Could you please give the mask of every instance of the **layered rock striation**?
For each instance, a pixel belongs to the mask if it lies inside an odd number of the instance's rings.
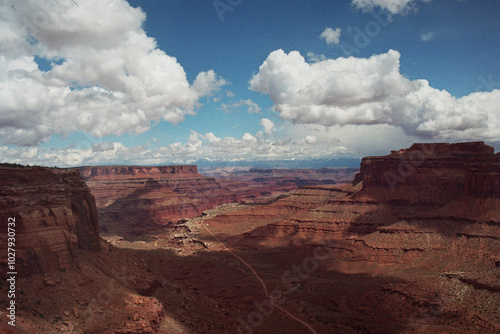
[[[95,167],[82,167],[78,169],[95,196],[100,218],[100,223],[104,232],[114,233],[123,236],[136,236],[154,232],[158,229],[174,223],[180,219],[199,215],[205,210],[221,204],[239,201],[239,196],[232,191],[222,186],[214,179],[199,174],[196,166],[99,166]]]
[[[7,222],[15,220],[15,230],[16,268],[19,273],[27,275],[75,268],[78,262],[79,250],[87,250],[98,251],[101,246],[101,240],[99,236],[97,209],[89,189],[76,170],[68,170],[33,167],[18,168],[14,167],[0,167],[0,215],[2,239],[2,244],[6,244],[8,231]],[[2,266],[6,266],[6,262],[1,262]],[[1,261],[6,261],[4,256]]]
[[[467,181],[468,194],[486,194],[487,196],[494,195],[492,191],[498,183],[498,177],[500,154],[494,154],[494,149],[483,142],[471,142],[452,144],[441,143],[433,144],[414,144],[410,148],[397,151],[392,151],[390,155],[379,157],[367,157],[362,159],[360,173],[356,175],[354,183],[363,181],[363,188],[378,186],[389,187],[392,191],[397,186],[408,185],[417,186],[423,184],[432,184],[438,187],[451,187],[450,191],[456,195],[461,194]]]

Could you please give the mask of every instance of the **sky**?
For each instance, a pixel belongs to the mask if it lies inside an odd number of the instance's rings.
[[[497,0],[314,0],[277,0],[264,2],[247,0],[51,0],[0,0],[0,162],[65,167],[83,165],[134,164],[143,165],[208,163],[229,165],[265,161],[321,161],[387,154],[392,150],[408,147],[415,142],[444,142],[483,141],[500,150],[500,7]]]

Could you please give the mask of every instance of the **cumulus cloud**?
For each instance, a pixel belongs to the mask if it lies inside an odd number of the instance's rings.
[[[48,140],[51,135],[83,130],[97,137],[113,134],[134,133],[138,134],[148,130],[153,122],[161,119],[175,124],[184,120],[185,115],[192,114],[199,105],[199,99],[219,89],[226,82],[210,70],[199,73],[192,85],[188,83],[184,69],[177,60],[158,48],[154,39],[147,36],[142,27],[146,16],[139,8],[133,8],[124,0],[87,0],[76,6],[73,2],[57,0],[44,2],[35,0],[18,1],[6,0],[0,6],[0,116],[3,120],[0,126],[0,142],[5,144],[32,145]],[[52,63],[50,68],[42,71],[35,60],[36,56]]]
[[[353,0],[352,2],[355,7],[361,10],[365,11],[369,11],[377,7],[387,10],[393,14],[403,14],[415,8],[416,0]],[[422,0],[424,2],[428,2],[432,0]]]
[[[157,139],[153,138],[151,143],[139,146],[128,147],[119,142],[111,142],[81,134],[70,147],[60,149],[39,147],[28,147],[0,145],[0,162],[5,162],[35,165],[68,167],[86,165],[129,164],[154,165],[159,164],[190,164],[202,159],[222,162],[268,160],[301,160],[317,158],[331,158],[335,156],[343,156],[354,153],[347,149],[326,127],[307,125],[280,124],[280,136],[276,135],[277,131],[275,123],[266,118],[262,118],[260,123],[263,130],[256,133],[245,133],[240,137],[218,137],[213,132],[203,133],[192,130],[186,142],[178,142],[167,145],[161,145]]]
[[[479,93],[458,99],[447,92],[432,88],[426,80],[410,80],[401,75],[399,69],[400,52],[391,50],[384,54],[375,55],[367,59],[354,57],[330,59],[310,64],[296,50],[287,54],[281,49],[270,54],[250,81],[250,89],[268,94],[274,102],[273,110],[279,113],[282,119],[291,121],[298,124],[316,124],[328,126],[343,125],[365,125],[384,124],[400,127],[408,134],[430,139],[463,140],[469,139],[500,140],[497,130],[500,126],[499,119],[499,110],[492,107],[496,103],[500,103],[500,91],[496,90],[491,93]]]
[[[257,113],[261,113],[261,109],[259,105],[249,99],[245,100],[241,100],[228,104],[223,104],[221,105],[223,109],[225,112],[229,112],[238,111],[238,109],[242,107],[246,107],[249,114]]]
[[[327,26],[320,36],[321,38],[325,39],[326,43],[329,45],[334,45],[339,43],[340,42],[341,30],[340,28],[336,28],[335,30]]]
[[[273,122],[266,118],[262,118],[264,119],[261,119],[260,124],[263,128],[264,129],[264,133],[269,135],[275,132],[275,125]]]

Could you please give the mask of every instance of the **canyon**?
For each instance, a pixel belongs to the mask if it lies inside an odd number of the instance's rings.
[[[180,219],[199,215],[205,210],[221,204],[239,200],[238,195],[225,189],[213,179],[198,174],[196,166],[163,166],[155,167],[133,166],[97,166],[79,168],[80,173],[95,197],[103,232],[114,233],[129,238],[150,233],[175,222]]]
[[[40,168],[0,168],[2,203],[0,214],[2,223],[14,214],[22,222],[19,237],[19,262],[23,269],[20,325],[17,329],[5,328],[15,333],[63,330],[78,333],[307,333],[496,333],[500,330],[500,154],[482,142],[450,144],[415,144],[384,156],[363,158],[359,170],[290,172],[270,169],[211,170],[208,177],[199,174],[195,166],[103,166],[78,168],[87,186],[76,171]],[[96,218],[98,212],[100,224],[107,229],[100,239]]]
[[[295,170],[274,170],[252,169],[235,173],[222,169],[214,170],[206,176],[198,173],[197,167],[192,165],[181,165],[177,166],[104,166],[82,167],[78,170],[95,197],[99,215],[99,220],[102,232],[118,235],[130,240],[143,236],[152,234],[161,229],[174,226],[178,220],[199,216],[204,211],[225,203],[264,203],[272,200],[282,194],[298,190],[300,185],[320,184],[324,183],[349,182],[357,169],[351,169]]]

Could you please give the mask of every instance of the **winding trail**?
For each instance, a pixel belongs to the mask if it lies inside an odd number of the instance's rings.
[[[285,309],[274,303],[273,298],[270,297],[267,287],[265,283],[259,276],[253,267],[223,244],[218,237],[209,230],[206,226],[202,220],[201,224],[206,231],[213,236],[218,243],[223,247],[223,249],[231,254],[252,271],[254,275],[261,284],[264,290],[265,295],[268,297],[271,304],[285,313],[290,317],[303,325],[309,329],[312,334],[318,334],[310,325],[291,314],[290,312]]]

